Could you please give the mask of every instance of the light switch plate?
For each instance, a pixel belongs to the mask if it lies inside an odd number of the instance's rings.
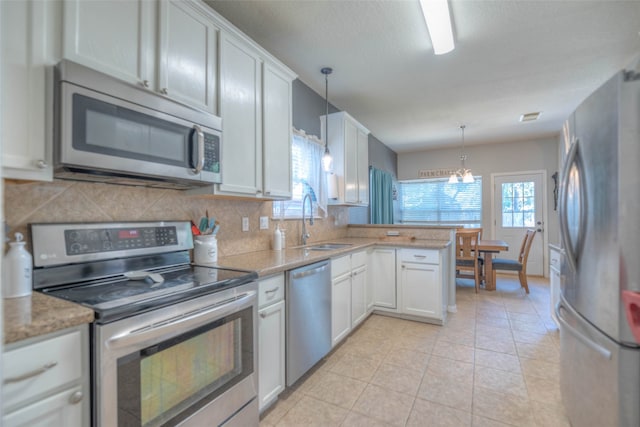
[[[269,221],[268,216],[261,216],[260,219],[260,229],[265,230],[269,228]]]
[[[248,232],[249,230],[249,218],[247,217],[243,217],[242,220],[242,231],[244,232]]]

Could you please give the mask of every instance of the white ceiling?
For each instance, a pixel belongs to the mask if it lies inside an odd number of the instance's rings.
[[[640,1],[449,0],[456,45],[454,52],[435,56],[418,0],[317,1],[313,0],[212,0],[207,3],[297,73],[302,81],[324,97],[324,77],[320,72],[321,67],[330,66],[335,70],[329,78],[329,101],[337,107],[348,112],[369,129],[381,141],[396,152],[406,152],[461,144],[460,124],[466,124],[465,144],[507,142],[546,137],[559,133],[564,120],[586,96],[617,71],[640,56]],[[537,122],[519,123],[519,115],[536,111],[543,113]]]

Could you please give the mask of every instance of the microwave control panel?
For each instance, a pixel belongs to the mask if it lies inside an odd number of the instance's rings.
[[[204,135],[204,163],[203,170],[217,174],[221,173],[220,172],[220,139],[218,135],[209,134],[205,132]]]

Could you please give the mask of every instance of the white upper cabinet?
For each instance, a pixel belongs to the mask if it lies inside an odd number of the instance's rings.
[[[328,133],[328,144],[333,160],[333,170],[338,180],[338,198],[328,202],[335,204],[367,206],[369,202],[368,149],[368,139],[369,131],[346,112],[329,114]],[[321,123],[322,138],[325,139],[325,116],[321,116]]]
[[[2,176],[6,178],[51,181],[53,176],[51,143],[52,131],[51,113],[53,104],[53,93],[48,83],[52,78],[51,67],[58,62],[60,55],[60,22],[61,6],[58,1],[0,1],[0,41],[1,45],[0,74],[0,133],[2,152]]]
[[[189,105],[216,114],[216,54],[218,28],[199,3],[170,0],[155,2],[146,0],[110,1],[64,0],[63,56],[69,59],[128,82],[139,85]]]
[[[264,196],[272,198],[290,198],[292,193],[291,168],[285,165],[291,165],[292,115],[292,77],[273,64],[265,63],[263,67],[263,120],[264,124],[263,131],[263,178]]]
[[[115,1],[65,0],[63,22],[63,57],[129,82],[151,88],[155,87],[156,21],[157,11],[155,2],[145,0]]]
[[[193,194],[207,194],[274,199],[286,199],[291,197],[292,84],[295,74],[280,64],[258,46],[234,31],[223,29],[220,33],[219,67],[220,73],[220,113],[223,123],[222,152],[222,183],[189,191]]]
[[[156,90],[175,99],[190,105],[212,113],[217,113],[216,73],[217,61],[217,47],[219,28],[214,25],[209,17],[196,7],[195,3],[171,0],[159,2],[159,37],[158,82]]]
[[[220,53],[220,80],[221,84],[220,103],[220,114],[223,120],[223,131],[222,154],[224,159],[222,167],[222,183],[219,187],[221,192],[255,197],[262,193],[262,143],[261,74],[262,62],[258,54],[250,45],[228,33],[224,32],[221,34]]]

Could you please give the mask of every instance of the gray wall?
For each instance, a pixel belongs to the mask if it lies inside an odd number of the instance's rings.
[[[482,225],[485,230],[491,230],[490,216],[491,210],[491,174],[496,173],[546,170],[547,176],[547,196],[545,200],[548,216],[547,221],[548,243],[559,243],[559,229],[557,211],[553,211],[553,181],[551,177],[558,168],[558,137],[546,139],[509,143],[466,147],[465,151],[467,155],[466,166],[472,170],[473,174],[482,176],[483,182],[482,195],[483,221]],[[460,147],[450,149],[444,149],[398,154],[398,180],[418,179],[418,171],[423,169],[457,168],[461,165],[459,161]]]
[[[321,133],[319,117],[326,114],[326,106],[324,97],[319,95],[304,83],[297,78],[293,83],[292,91],[293,113],[293,125],[296,129],[303,130],[308,134],[320,137]],[[386,146],[379,140],[374,135],[370,134],[368,139],[369,159],[369,165],[390,172],[394,177],[398,177],[397,164],[397,154]],[[355,224],[364,224],[369,223],[369,209],[366,207],[354,207],[349,209],[349,222]],[[330,103],[329,105],[329,113],[341,111]]]
[[[294,79],[292,86],[292,90],[293,126],[299,130],[304,130],[307,134],[314,135],[320,138],[321,134],[320,123],[320,116],[325,115],[326,111],[326,103],[324,98],[319,95],[299,79]],[[340,111],[330,103],[329,106],[329,114]]]

